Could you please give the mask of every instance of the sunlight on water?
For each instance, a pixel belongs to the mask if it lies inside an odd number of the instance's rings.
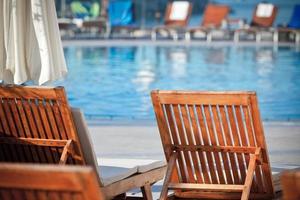
[[[69,99],[71,105],[82,108],[89,119],[155,119],[149,94],[152,89],[201,90],[252,90],[257,91],[259,100],[261,113],[264,120],[300,120],[300,51],[294,47],[283,47],[229,46],[201,47],[189,46],[131,46],[127,47],[65,47],[65,54],[69,71],[68,77],[64,80],[56,83],[66,87]]]

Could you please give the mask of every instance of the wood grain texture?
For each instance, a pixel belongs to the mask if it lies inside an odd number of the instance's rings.
[[[14,199],[17,200],[36,199],[56,200],[72,200],[74,196],[78,196],[82,200],[88,200],[92,199],[99,200],[105,199],[101,191],[94,172],[91,167],[77,167],[50,165],[17,164],[7,164],[5,163],[0,165],[0,189],[1,199],[6,200]]]
[[[44,163],[78,165],[85,165],[86,163],[78,138],[77,131],[74,125],[73,118],[67,99],[65,92],[63,87],[34,87],[12,86],[0,86],[0,162]],[[97,179],[105,192],[105,198],[109,199],[120,194],[136,188],[142,188],[146,198],[151,199],[151,195],[149,191],[150,185],[163,178],[165,170],[164,166],[142,174],[138,174],[117,182],[105,188],[100,179]],[[64,194],[65,197],[72,197],[72,199],[83,199],[82,195],[74,194]],[[42,199],[48,197],[42,192],[37,199]],[[58,199],[57,195],[50,193],[51,199]]]
[[[207,91],[203,92],[191,91],[158,91],[152,91],[151,95],[164,148],[166,153],[166,160],[170,160],[170,151],[178,153],[177,161],[179,170],[177,176],[183,179],[173,179],[169,177],[171,183],[163,186],[163,191],[175,190],[174,195],[181,198],[194,198],[199,197],[215,199],[222,199],[220,193],[226,197],[230,197],[246,199],[250,197],[267,199],[274,196],[274,188],[272,183],[269,159],[255,92],[213,92]],[[173,173],[167,172],[168,176]],[[200,191],[205,193],[200,195]],[[164,141],[168,141],[167,145]]]

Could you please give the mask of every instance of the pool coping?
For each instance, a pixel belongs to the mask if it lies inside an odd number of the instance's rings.
[[[184,40],[172,41],[174,40],[158,40],[154,41],[150,40],[132,40],[124,39],[102,40],[97,40],[93,39],[91,40],[64,40],[62,41],[63,47],[75,46],[86,47],[91,47],[114,46],[143,46],[147,45],[152,46],[176,46],[180,45],[191,46],[232,46],[230,45],[239,46],[263,46],[286,47],[299,47],[300,49],[300,44],[293,43],[289,42],[281,42],[275,43],[271,41],[263,41],[259,42],[251,41],[242,41],[238,42],[228,41],[213,41],[211,42],[195,40],[188,41]]]

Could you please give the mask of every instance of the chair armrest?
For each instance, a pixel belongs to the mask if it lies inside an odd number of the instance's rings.
[[[22,145],[31,146],[50,147],[64,148],[63,149],[63,150],[59,160],[59,164],[66,164],[69,155],[72,155],[72,158],[76,160],[82,160],[82,158],[81,158],[75,154],[73,146],[73,141],[71,140],[67,140],[49,139],[29,138],[17,137],[19,138],[11,137],[0,137],[0,144]]]

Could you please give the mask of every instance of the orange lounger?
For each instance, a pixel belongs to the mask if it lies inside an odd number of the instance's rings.
[[[185,198],[226,199],[271,199],[274,195],[274,189],[268,153],[261,120],[258,107],[257,98],[255,92],[223,92],[161,91],[152,91],[151,95],[159,129],[160,134],[168,166],[166,175],[160,199],[166,199],[169,190],[174,190],[174,197]]]

